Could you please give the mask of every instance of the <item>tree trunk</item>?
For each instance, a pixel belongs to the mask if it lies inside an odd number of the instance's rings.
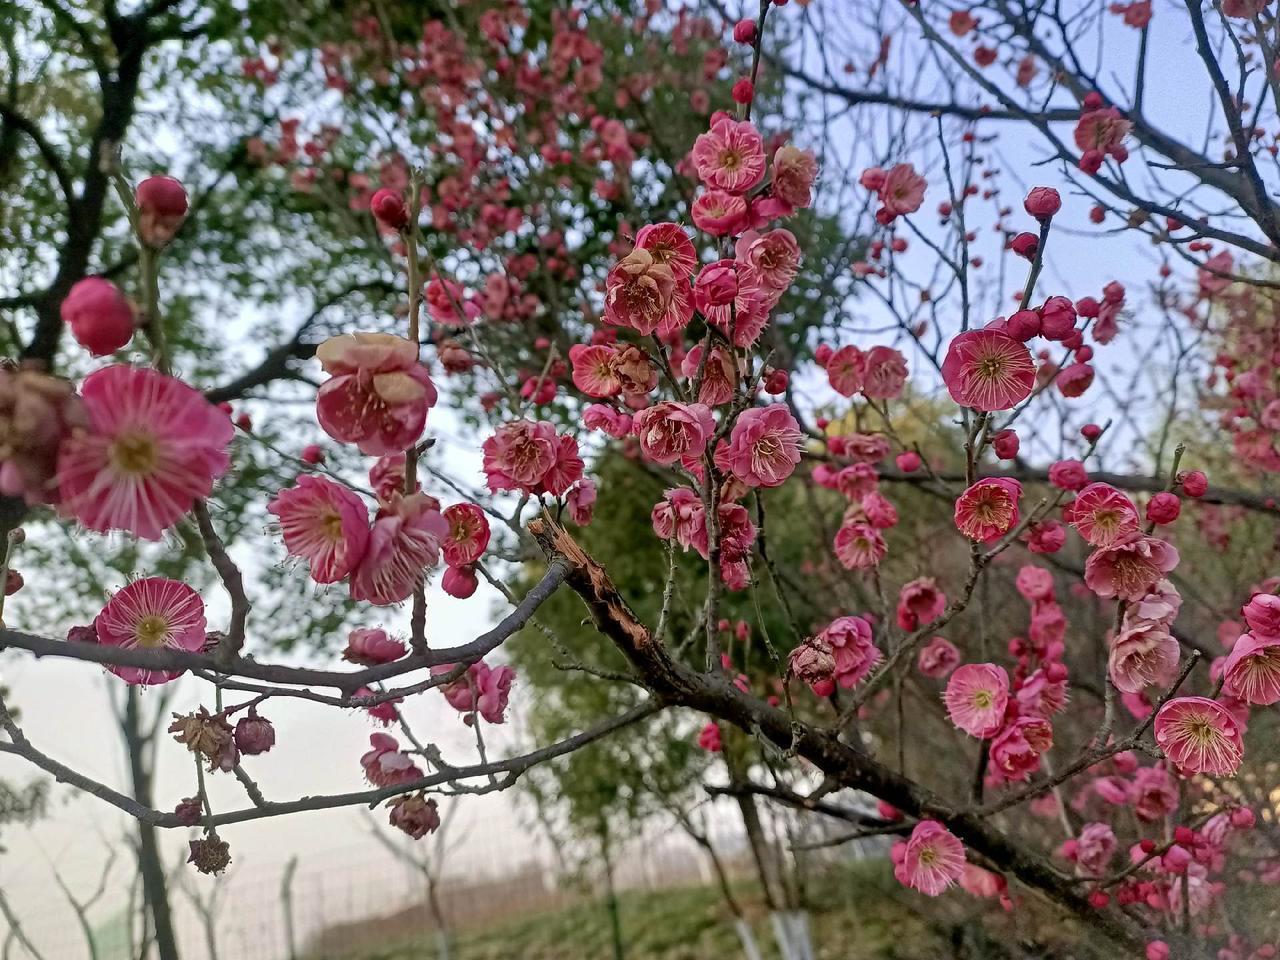
[[[608,825],[603,823],[601,833],[601,847],[606,887],[606,904],[610,917],[614,960],[626,960],[620,920],[620,909],[614,881],[614,866],[610,842]]]
[[[451,960],[451,936],[439,898],[437,880],[428,874],[427,881],[428,902],[431,911],[435,928],[435,936],[437,951],[437,960]]]
[[[137,825],[138,833],[138,863],[142,881],[144,901],[151,919],[159,960],[180,960],[174,932],[164,868],[160,854],[156,826],[139,821]],[[144,758],[145,744],[138,691],[131,686],[128,691],[122,726],[130,768],[133,798],[148,806],[153,806],[151,773]]]
[[[734,789],[734,796],[740,811],[745,831],[767,903],[771,910],[781,909],[786,903],[777,886],[779,882],[770,844],[766,836],[753,795],[741,789]],[[740,788],[747,783],[748,779],[735,752],[726,744],[724,755],[731,788]]]

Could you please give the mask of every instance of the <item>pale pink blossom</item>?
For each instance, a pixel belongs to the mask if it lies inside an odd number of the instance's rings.
[[[355,628],[349,633],[347,645],[341,657],[349,662],[367,666],[393,662],[405,656],[407,649],[404,642],[389,636],[382,628]]]
[[[944,381],[953,399],[961,405],[982,411],[992,411],[1010,409],[1027,398],[1035,386],[1035,371],[1030,352],[1025,344],[1001,332],[989,328],[960,333],[951,341],[941,370]]]
[[[358,495],[344,486],[321,476],[305,474],[298,477],[295,486],[282,490],[268,503],[267,511],[278,518],[287,552],[307,561],[312,579],[323,584],[338,582],[348,576],[363,557],[368,543],[370,523],[368,509]]]
[[[1118,845],[1113,829],[1106,824],[1094,822],[1084,825],[1076,841],[1076,864],[1086,876],[1098,877],[1103,875],[1114,857]]]
[[[863,383],[861,390],[862,394],[869,399],[894,399],[900,395],[904,387],[908,372],[906,359],[901,352],[891,347],[883,346],[874,346],[865,354]]]
[[[882,658],[881,652],[875,645],[870,624],[864,619],[856,616],[842,616],[831,622],[818,634],[819,638],[830,646],[835,660],[835,679],[842,688],[852,688],[860,682]]]
[[[1040,768],[1040,756],[1053,746],[1053,728],[1046,719],[1034,716],[1021,716],[1006,725],[992,740],[990,747],[990,770],[1001,781],[1024,781]]]
[[[699,179],[709,187],[738,195],[748,192],[763,180],[766,163],[762,136],[749,121],[737,121],[721,115],[712,125],[710,130],[697,137],[691,154]]]
[[[918,669],[922,675],[935,679],[942,679],[952,672],[959,664],[961,658],[959,650],[952,643],[940,636],[935,636],[921,649],[918,658]]]
[[[633,430],[647,459],[666,465],[682,460],[700,459],[715,429],[715,421],[709,408],[701,403],[684,404],[673,401],[662,401],[639,412],[633,417]]]
[[[150,369],[113,364],[90,373],[81,384],[81,407],[88,422],[87,429],[73,431],[61,444],[57,469],[60,508],[94,531],[124,530],[144,539],[156,540],[190,510],[196,499],[208,496],[215,480],[226,472],[230,463],[228,446],[235,431],[228,417],[187,384]]]
[[[1107,483],[1093,482],[1080,490],[1071,506],[1071,522],[1085,541],[1096,547],[1106,547],[1136,531],[1139,524],[1138,511],[1130,499]]]
[[[909,163],[900,163],[886,171],[877,191],[885,214],[885,218],[890,220],[900,215],[914,212],[919,209],[924,199],[927,183]]]
[[[1176,567],[1179,559],[1176,549],[1166,542],[1135,532],[1109,546],[1096,548],[1086,561],[1084,579],[1087,586],[1100,597],[1137,601],[1143,599],[1151,588],[1167,573]]]
[[[439,559],[441,542],[449,535],[449,526],[441,514],[434,498],[420,493],[407,496],[396,494],[380,508],[370,532],[367,551],[350,578],[351,599],[367,601],[379,605],[389,605],[407,599],[428,569],[435,566]]]
[[[645,336],[654,332],[667,314],[676,286],[674,274],[668,265],[658,262],[648,250],[638,247],[616,264],[606,276],[605,307],[605,320],[615,325],[630,328]]]
[[[925,819],[916,825],[902,851],[901,860],[895,868],[895,875],[901,883],[928,896],[937,896],[961,879],[966,865],[964,849],[960,841],[939,822]]]
[[[943,697],[950,719],[956,727],[972,736],[985,739],[994,735],[1002,727],[1009,694],[1009,679],[1006,670],[994,664],[982,663],[962,665],[952,673]]]
[[[741,233],[748,226],[749,218],[747,202],[743,197],[720,190],[709,189],[696,198],[691,209],[691,215],[695,225],[701,230],[713,236],[723,236]]]
[[[775,487],[781,484],[791,475],[801,459],[800,446],[803,436],[797,422],[786,405],[781,403],[746,409],[735,422],[730,436],[729,461],[733,474],[749,486]]]
[[[774,302],[791,284],[797,275],[801,258],[799,246],[793,234],[788,230],[779,228],[763,234],[752,231],[743,234],[735,244],[735,259],[746,267],[750,274],[758,280],[760,286],[770,291]]]
[[[816,159],[812,151],[801,149],[791,145],[783,145],[774,152],[771,184],[773,196],[791,210],[810,207],[812,200],[812,187],[818,172]]]
[[[111,596],[94,621],[93,627],[99,644],[126,649],[167,649],[194,653],[202,649],[206,639],[206,623],[204,605],[198,593],[187,584],[161,577],[151,577],[133,581]],[[171,671],[106,664],[106,668],[130,684],[166,683],[186,671]]]
[[[493,436],[485,440],[482,446],[484,471],[489,489],[495,491],[518,489],[531,494],[550,493],[558,497],[583,475],[584,464],[579,456],[576,440],[568,434],[558,435],[550,422],[522,420],[500,424]]]
[[[1108,666],[1110,676],[1117,689],[1127,693],[1140,693],[1149,686],[1167,687],[1176,677],[1180,653],[1179,644],[1162,624],[1144,621],[1123,624],[1119,633],[1111,639]]]
[[[885,542],[879,531],[869,524],[863,523],[844,523],[835,535],[834,548],[836,555],[842,565],[849,569],[864,569],[877,566],[884,556],[887,549]]]
[[[572,365],[572,378],[575,386],[588,396],[595,398],[609,398],[621,392],[622,384],[612,364],[617,352],[614,347],[602,344],[598,345],[573,344],[569,351],[569,358]]]
[[[1168,759],[1185,772],[1224,777],[1234,775],[1243,758],[1243,740],[1239,726],[1225,706],[1208,698],[1193,696],[1171,699],[1159,709],[1154,722],[1154,734],[1157,743]]]
[[[377,732],[370,735],[371,749],[361,756],[360,762],[364,770],[366,778],[373,786],[381,788],[403,784],[422,778],[422,772],[409,755],[401,751],[397,740],[386,733]]]
[[[1004,896],[1007,890],[1007,882],[1002,875],[976,866],[972,864],[966,863],[959,881],[960,886],[970,895],[981,898],[991,898]]]
[[[1280,701],[1280,636],[1259,636],[1252,633],[1245,633],[1238,639],[1227,658],[1222,671],[1223,689],[1226,694],[1251,705],[1268,706]]]
[[[936,581],[930,577],[922,577],[908,582],[901,587],[896,613],[898,625],[903,631],[912,631],[935,620],[942,615],[946,606],[946,596],[938,587]]]
[[[1027,601],[1033,601],[1050,599],[1054,593],[1054,582],[1052,573],[1047,569],[1033,565],[1024,565],[1018,572],[1015,582],[1016,589]]]
[[[418,346],[402,337],[377,333],[355,333],[331,337],[317,348],[316,355],[325,371],[331,375],[317,393],[317,416],[322,428],[337,441],[356,444],[363,454],[377,456],[403,450],[418,440],[424,430],[428,410],[437,402],[437,392],[425,368],[418,360]]]

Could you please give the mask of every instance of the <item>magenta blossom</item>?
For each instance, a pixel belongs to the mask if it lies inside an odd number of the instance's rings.
[[[1010,409],[1027,398],[1035,385],[1035,370],[1030,353],[1025,344],[1003,333],[990,329],[961,332],[951,342],[942,367],[942,376],[953,399],[959,404],[981,411],[992,411]]]
[[[515,670],[505,664],[492,669],[483,660],[470,665],[463,675],[440,688],[449,704],[464,715],[464,722],[472,724],[476,714],[491,724],[500,724],[504,722],[509,693],[515,678]],[[457,665],[437,665],[432,668],[433,675],[444,675],[453,671]]]

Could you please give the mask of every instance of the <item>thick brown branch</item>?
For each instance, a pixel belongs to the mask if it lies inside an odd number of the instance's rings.
[[[915,818],[940,820],[973,850],[1053,904],[1073,914],[1126,949],[1139,953],[1146,942],[1142,930],[1121,912],[1095,910],[1064,875],[1053,868],[1043,857],[1014,843],[991,822],[937,796],[829,732],[790,719],[786,713],[733,686],[719,673],[698,673],[674,661],[662,645],[653,641],[646,627],[635,616],[606,573],[564,530],[541,517],[529,523],[529,529],[549,558],[567,561],[571,566],[566,581],[579,596],[595,623],[632,663],[656,697],[665,703],[693,708],[752,732],[807,760],[843,786],[865,791]]]

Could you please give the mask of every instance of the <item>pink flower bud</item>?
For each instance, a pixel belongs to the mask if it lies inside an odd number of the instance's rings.
[[[1028,232],[1023,232],[1016,235],[1010,242],[1010,248],[1014,254],[1028,260],[1034,260],[1039,247],[1039,240],[1036,235]]]
[[[1164,941],[1156,940],[1147,944],[1145,952],[1146,960],[1169,960],[1170,952],[1168,945]]]
[[[1040,314],[1033,310],[1019,310],[1010,316],[1006,324],[1006,334],[1022,342],[1026,342],[1041,333],[1042,327],[1042,320]]]
[[[906,451],[895,456],[895,462],[898,469],[905,473],[913,473],[921,467],[922,463],[920,456],[914,451]]]
[[[1196,470],[1181,472],[1177,478],[1187,496],[1198,498],[1204,495],[1208,489],[1208,483],[1206,475],[1202,471]]]
[[[1161,492],[1153,495],[1147,506],[1146,515],[1148,520],[1157,524],[1166,524],[1174,522],[1179,516],[1181,507],[1180,500],[1175,494],[1168,492]]]
[[[1098,424],[1090,423],[1083,426],[1080,431],[1082,437],[1091,443],[1095,442],[1102,435],[1102,429]]]
[[[126,297],[108,280],[98,277],[88,277],[75,283],[60,306],[62,321],[67,324],[77,342],[95,356],[108,355],[124,347],[131,340],[135,327],[135,318],[133,309]]]
[[[750,44],[754,43],[757,33],[755,21],[751,19],[745,18],[736,23],[734,27],[733,36],[734,41],[743,44]]]
[[[403,229],[408,225],[409,213],[404,198],[399,191],[383,188],[375,192],[370,202],[370,210],[377,221],[390,229],[397,230]]]
[[[1016,432],[1011,429],[1005,429],[995,434],[992,439],[992,445],[997,457],[1003,460],[1013,460],[1019,452],[1020,442]]]
[[[750,79],[744,77],[735,82],[731,91],[731,96],[735,103],[742,104],[747,104],[751,102],[754,97],[754,85]]]
[[[143,243],[150,247],[159,248],[171,242],[184,221],[188,210],[188,197],[180,181],[168,176],[152,176],[139,183],[135,191],[135,202],[138,209],[138,232]]]
[[[1232,827],[1238,830],[1248,830],[1253,828],[1256,823],[1256,817],[1253,811],[1247,807],[1239,807],[1232,811],[1230,815],[1230,822]]]
[[[460,599],[467,599],[474,594],[478,586],[478,579],[473,566],[466,566],[462,567],[449,567],[444,573],[441,583],[442,589],[451,596]]]
[[[1044,222],[1052,218],[1061,209],[1061,197],[1056,189],[1048,187],[1035,187],[1028,194],[1024,201],[1024,210],[1039,221]]]
[[[322,448],[316,444],[310,444],[303,448],[300,457],[302,461],[308,464],[322,464],[325,460],[325,454]]]
[[[789,383],[789,373],[785,370],[779,369],[775,369],[768,374],[764,379],[763,384],[765,392],[775,396],[785,392]]]

